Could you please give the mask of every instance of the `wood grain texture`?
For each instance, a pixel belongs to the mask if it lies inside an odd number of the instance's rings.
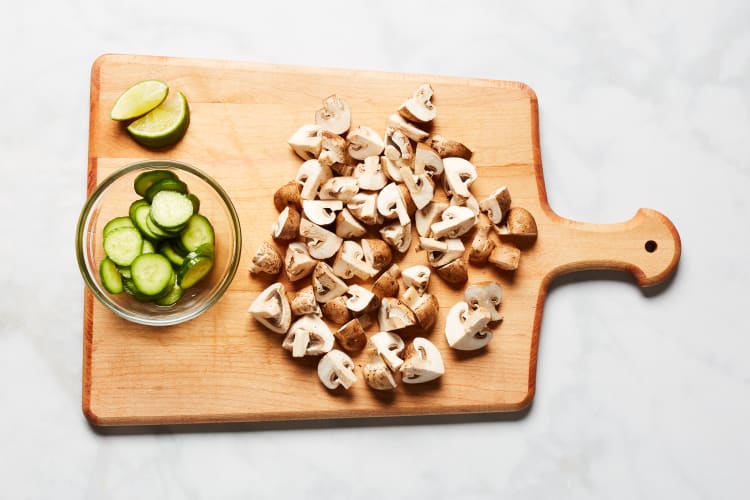
[[[616,269],[632,273],[642,287],[662,282],[675,268],[680,254],[680,238],[667,217],[643,208],[627,223],[594,225],[561,219],[548,206],[541,166],[536,95],[523,83],[433,76],[141,56],[107,55],[98,59],[92,68],[88,190],[122,166],[141,159],[168,158],[190,163],[212,175],[230,194],[239,213],[243,232],[243,253],[239,271],[226,295],[203,316],[175,327],[157,328],[131,324],[112,314],[85,292],[83,411],[95,425],[122,425],[269,420],[478,412],[516,411],[528,406],[534,395],[538,338],[546,289],[553,278],[568,272],[590,269]],[[274,279],[252,279],[245,273],[253,251],[268,235],[277,214],[270,197],[277,187],[293,177],[300,163],[285,141],[302,124],[310,122],[322,99],[335,92],[350,101],[354,122],[382,130],[387,116],[424,80],[433,84],[438,115],[434,131],[463,142],[475,151],[472,161],[478,168],[480,180],[471,188],[479,199],[501,185],[508,185],[515,205],[526,207],[536,218],[540,235],[534,245],[524,250],[520,268],[514,275],[487,268],[470,267],[470,282],[496,280],[503,286],[503,320],[488,348],[472,354],[449,350],[442,331],[447,310],[463,296],[434,277],[430,288],[440,299],[441,315],[430,336],[445,357],[446,375],[437,381],[419,386],[402,385],[390,393],[371,392],[361,380],[349,392],[327,391],[316,378],[317,359],[294,360],[280,347],[281,337],[259,327],[245,311],[255,295]],[[155,77],[184,92],[191,106],[191,126],[184,140],[166,152],[150,152],[135,144],[107,114],[116,97],[133,82]],[[399,264],[425,263],[424,255],[411,249]],[[656,241],[655,252],[645,251],[646,241]]]

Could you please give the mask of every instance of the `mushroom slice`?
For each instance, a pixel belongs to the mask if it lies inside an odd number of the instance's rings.
[[[354,364],[352,360],[348,355],[341,351],[333,349],[322,357],[318,364],[317,370],[319,378],[325,387],[329,389],[335,389],[341,386],[348,390],[357,380],[354,370]]]
[[[282,210],[272,228],[272,234],[275,239],[288,241],[289,240],[295,240],[299,232],[300,214],[293,206],[288,206]]]
[[[438,155],[436,151],[422,143],[418,143],[416,148],[415,159],[415,173],[418,174],[425,173],[433,178],[438,176],[443,173],[444,168],[442,158]]]
[[[471,310],[469,306],[466,302],[459,302],[450,309],[446,320],[445,333],[449,346],[458,350],[474,350],[479,349],[487,345],[492,338],[492,332],[485,328],[490,320],[490,313],[483,309]]]
[[[479,215],[481,211],[480,208],[479,203],[476,198],[472,195],[468,196],[470,197],[464,198],[458,196],[454,196],[450,198],[450,206],[459,206],[464,207],[470,209],[475,216]]]
[[[341,326],[334,334],[335,337],[344,349],[351,352],[363,349],[367,342],[367,338],[362,324],[359,319],[355,318]]]
[[[399,221],[402,226],[409,224],[411,220],[408,211],[405,200],[397,184],[392,182],[385,186],[380,192],[377,198],[377,204],[378,212],[384,217],[390,219],[398,217]]]
[[[416,325],[416,318],[410,308],[398,299],[390,297],[382,298],[380,308],[378,314],[378,322],[380,331],[396,331]]]
[[[380,239],[370,238],[360,240],[366,263],[379,272],[388,267],[392,261],[392,253],[389,245]]]
[[[424,123],[432,121],[436,116],[436,109],[431,100],[433,94],[433,90],[429,84],[426,83],[419,86],[412,97],[408,99],[400,106],[398,111],[401,116],[408,120]]]
[[[444,171],[443,186],[448,196],[458,197],[460,206],[462,201],[472,196],[469,190],[469,186],[477,179],[477,172],[475,166],[465,159],[456,157],[443,158]]]
[[[385,156],[381,156],[380,159],[381,165],[381,169],[389,180],[399,183],[404,182],[400,172],[400,167],[392,160]]]
[[[356,276],[362,279],[368,279],[374,277],[379,271],[366,262],[364,251],[360,245],[353,241],[348,240],[343,243],[336,257],[333,268],[334,272],[339,276],[345,279],[349,279]]]
[[[448,264],[437,268],[436,272],[443,280],[452,285],[456,286],[465,284],[468,279],[468,272],[464,258],[458,258]]]
[[[283,211],[285,207],[290,206],[294,207],[297,211],[301,211],[302,207],[302,202],[301,195],[302,185],[296,181],[291,181],[278,189],[274,194],[274,204],[278,211]]]
[[[358,160],[362,160],[372,156],[379,156],[383,151],[384,147],[384,143],[380,135],[371,128],[366,126],[358,126],[349,132],[347,136],[348,147],[347,150],[351,157]]]
[[[431,202],[434,194],[434,183],[427,173],[413,174],[411,170],[407,167],[401,167],[400,171],[404,184],[408,190],[416,209],[421,209]]]
[[[365,158],[363,163],[358,164],[354,171],[354,176],[357,178],[360,189],[375,191],[382,189],[387,184],[387,180],[386,176],[383,172],[379,156],[370,156]]]
[[[416,211],[415,218],[415,222],[417,231],[420,236],[429,236],[431,226],[441,218],[443,211],[449,207],[448,203],[442,202],[437,202],[433,201],[421,209]]]
[[[316,158],[320,155],[321,149],[321,127],[315,124],[308,124],[301,127],[289,138],[288,143],[299,157],[304,160],[308,160]]]
[[[282,343],[283,348],[292,352],[292,356],[296,358],[299,357],[321,355],[330,351],[333,347],[335,338],[325,322],[318,315],[304,315],[292,323],[287,334]]]
[[[521,254],[520,250],[514,246],[509,244],[502,244],[494,249],[489,256],[488,261],[493,264],[499,269],[507,271],[515,271],[519,266]]]
[[[408,287],[401,296],[400,300],[410,308],[416,317],[417,325],[423,330],[429,329],[435,322],[437,318],[439,310],[439,303],[435,295],[427,293],[419,293],[414,287]]]
[[[381,300],[385,297],[394,297],[398,294],[399,288],[398,278],[401,274],[401,270],[397,264],[394,264],[384,272],[373,284],[371,291]]]
[[[342,238],[353,238],[360,237],[366,234],[367,230],[351,213],[347,208],[345,208],[336,215],[336,235]]]
[[[389,127],[386,131],[386,145],[384,151],[385,157],[394,162],[399,167],[406,166],[413,170],[415,159],[415,147],[412,143],[412,140],[400,129]]]
[[[403,270],[401,274],[405,286],[414,288],[420,295],[426,292],[429,285],[430,277],[431,273],[429,267],[422,265],[415,265]]]
[[[324,130],[321,134],[321,151],[318,160],[322,166],[333,168],[340,173],[341,166],[347,162],[346,141],[340,136],[330,131]]]
[[[378,223],[380,217],[377,208],[377,193],[364,193],[360,192],[351,199],[346,205],[352,215],[366,225],[373,225]]]
[[[381,331],[370,337],[368,344],[369,349],[377,353],[383,359],[390,369],[394,371],[399,369],[403,362],[399,355],[405,349],[405,344],[400,336],[389,331]]]
[[[378,390],[391,390],[397,388],[397,382],[394,376],[391,372],[383,359],[378,354],[373,353],[368,361],[362,369],[365,381],[369,387]]]
[[[465,234],[473,227],[476,222],[476,216],[471,210],[465,207],[457,206],[450,206],[442,213],[440,222],[436,222],[431,227],[433,238],[457,238]]]
[[[296,281],[307,276],[312,272],[318,262],[309,255],[306,245],[300,242],[292,242],[287,248],[285,259],[285,267],[287,276],[290,281]]]
[[[314,314],[321,315],[321,310],[316,300],[312,286],[307,286],[300,290],[293,298],[290,305],[292,314],[295,316],[301,316],[309,314]]]
[[[500,224],[503,220],[510,207],[511,201],[510,193],[506,186],[503,186],[492,192],[487,198],[480,201],[479,204],[480,209],[487,214],[491,222],[495,224]]]
[[[323,129],[339,135],[345,133],[349,130],[351,123],[351,114],[349,104],[344,100],[336,95],[332,95],[323,100],[323,108],[319,109],[315,114],[315,122]]]
[[[425,250],[428,252],[444,252],[448,249],[448,245],[446,241],[433,238],[424,237],[420,237],[419,240],[418,250]]]
[[[403,225],[397,222],[395,222],[380,229],[380,233],[384,241],[401,253],[405,253],[411,245],[411,224]]]
[[[312,222],[320,226],[328,225],[334,222],[336,218],[336,212],[343,210],[343,202],[339,200],[306,200],[303,201],[303,211],[306,217]]]
[[[330,301],[325,303],[320,307],[323,316],[336,325],[341,325],[351,320],[351,314],[346,305],[346,299],[343,295],[333,299]]]
[[[375,294],[359,285],[350,285],[346,293],[349,299],[346,299],[346,307],[351,311],[358,314],[368,308],[375,298]]]
[[[403,382],[411,384],[424,383],[437,379],[445,373],[444,363],[441,354],[435,345],[428,340],[422,337],[417,337],[406,347],[405,354],[405,359],[400,368]]]
[[[437,268],[448,264],[461,257],[464,251],[464,246],[461,240],[456,238],[457,239],[449,239],[445,240],[446,245],[446,249],[442,251],[428,251],[428,261],[433,268]]]
[[[319,195],[320,200],[340,200],[347,203],[359,190],[359,186],[356,177],[350,176],[339,176],[328,179],[320,188]]]
[[[531,240],[537,237],[538,232],[535,220],[529,211],[521,207],[514,207],[509,210],[506,216],[505,225],[499,227],[497,232],[500,236],[509,235]]]
[[[465,293],[465,300],[473,311],[481,308],[489,312],[490,316],[490,322],[502,321],[502,316],[499,311],[502,295],[500,284],[492,282],[481,284],[475,284],[466,288]]]
[[[477,230],[472,241],[469,253],[469,262],[476,264],[485,264],[496,244],[489,238],[491,226],[489,223],[483,222],[478,225]]]
[[[320,303],[326,303],[344,294],[348,288],[347,284],[338,277],[334,273],[330,266],[324,262],[318,262],[313,272],[312,279],[312,284],[316,300]]]
[[[249,266],[250,273],[255,274],[262,272],[271,275],[276,275],[281,271],[282,265],[282,259],[277,249],[269,243],[264,241],[256,251]]]
[[[305,219],[301,219],[299,233],[307,239],[307,244],[310,255],[318,260],[326,259],[335,255],[341,246],[343,241],[339,236]]]
[[[260,293],[250,306],[248,312],[259,322],[267,328],[276,333],[282,334],[286,333],[290,326],[291,320],[291,310],[284,286],[280,283],[274,283]]]
[[[331,169],[323,165],[317,160],[313,159],[304,162],[300,167],[297,172],[295,179],[298,183],[302,185],[302,189],[299,196],[304,200],[313,200],[317,195],[319,187],[327,180],[332,177]]]
[[[472,151],[461,143],[453,140],[446,139],[438,134],[435,134],[430,136],[426,139],[425,144],[436,151],[441,158],[453,157],[457,157],[469,160],[472,155]]]
[[[391,114],[387,120],[387,129],[399,130],[407,137],[413,141],[417,142],[421,142],[428,138],[429,134],[412,123],[411,123],[398,114]]]

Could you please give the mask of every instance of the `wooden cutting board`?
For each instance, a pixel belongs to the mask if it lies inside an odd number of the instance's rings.
[[[127,55],[104,55],[93,64],[91,82],[88,191],[121,166],[146,158],[170,158],[190,163],[212,175],[228,191],[238,211],[243,231],[243,253],[239,271],[226,295],[202,317],[174,327],[156,328],[128,323],[107,310],[86,290],[84,308],[83,411],[95,425],[124,425],[355,417],[476,412],[518,411],[529,405],[534,395],[537,349],[545,294],[551,280],[564,273],[590,269],[616,269],[632,273],[640,286],[656,285],[672,273],[680,257],[680,237],[671,222],[658,212],[641,208],[631,220],[620,224],[596,225],[570,221],[557,216],[547,204],[540,154],[537,100],[533,91],[523,83],[421,75]],[[507,184],[515,205],[527,208],[535,216],[540,234],[535,244],[523,253],[520,269],[513,275],[489,267],[470,267],[470,282],[496,280],[503,288],[502,322],[488,348],[466,354],[449,349],[442,331],[447,310],[463,296],[433,276],[431,291],[438,296],[441,306],[439,321],[430,336],[444,355],[447,373],[436,382],[413,386],[403,384],[388,394],[372,391],[360,380],[349,392],[326,390],[316,377],[316,359],[293,360],[280,346],[282,337],[260,328],[246,311],[254,296],[274,280],[251,279],[246,271],[254,250],[267,238],[277,214],[270,197],[278,186],[292,179],[301,162],[285,142],[301,124],[310,123],[323,98],[335,93],[349,100],[354,123],[384,130],[386,117],[425,80],[433,85],[438,113],[434,131],[470,146],[481,179],[471,187],[478,199]],[[185,139],[164,153],[148,151],[134,143],[107,115],[116,97],[133,82],[153,77],[185,93],[191,106],[191,124]],[[424,254],[410,250],[400,262],[402,266],[426,262]]]

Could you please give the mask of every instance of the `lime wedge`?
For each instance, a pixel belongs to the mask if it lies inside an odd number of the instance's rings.
[[[165,100],[169,90],[167,84],[161,81],[155,80],[146,80],[135,84],[129,88],[122,94],[118,98],[112,108],[110,115],[113,120],[120,121],[130,120],[144,115],[158,106]]]
[[[157,107],[129,125],[126,129],[136,141],[144,146],[156,149],[163,148],[173,145],[183,137],[188,127],[190,115],[187,101],[182,93],[178,92],[177,96],[171,96]]]

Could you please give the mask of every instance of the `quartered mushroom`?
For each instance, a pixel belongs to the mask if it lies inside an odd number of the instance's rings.
[[[330,168],[342,174],[342,168],[347,162],[346,140],[331,131],[323,130],[321,134],[321,151],[318,160],[321,166]]]
[[[416,337],[406,348],[404,355],[405,357],[404,362],[400,368],[403,382],[411,384],[424,383],[437,379],[445,373],[445,368],[443,360],[439,350],[434,344],[425,338],[421,337]]]
[[[348,146],[347,151],[352,158],[359,160],[363,160],[368,157],[377,157],[384,151],[384,142],[380,135],[371,128],[366,126],[358,126],[350,131],[347,137]]]
[[[353,216],[366,225],[374,225],[379,223],[380,217],[377,208],[377,193],[366,193],[360,192],[351,199],[346,205],[347,208]]]
[[[490,322],[495,322],[503,320],[499,310],[501,305],[502,291],[500,285],[494,282],[489,283],[475,284],[467,287],[464,294],[466,301],[472,310],[476,310],[482,308],[489,312],[490,316]]]
[[[370,156],[365,158],[363,162],[358,164],[355,169],[353,174],[358,181],[359,187],[364,190],[375,191],[382,189],[387,183],[387,179],[382,169],[380,157],[376,156]]]
[[[401,274],[404,284],[408,288],[414,288],[420,295],[426,292],[427,288],[428,288],[431,274],[430,270],[427,266],[421,265],[415,265],[402,270]]]
[[[377,353],[373,353],[365,365],[362,370],[364,379],[368,386],[376,390],[391,390],[396,388],[398,384],[396,379],[383,359]]]
[[[289,138],[288,143],[299,157],[305,160],[316,158],[320,155],[321,149],[321,129],[319,125],[313,124],[308,124],[301,127]]]
[[[400,172],[400,166],[394,161],[390,159],[385,155],[380,157],[381,169],[384,173],[388,180],[399,183],[404,182]]]
[[[432,236],[435,238],[458,238],[466,233],[473,227],[476,222],[476,216],[470,209],[460,206],[450,206],[443,211],[441,217],[441,221],[435,223],[431,225]]]
[[[256,251],[250,263],[249,268],[250,273],[255,274],[262,272],[271,275],[276,275],[281,271],[282,265],[282,259],[277,249],[271,244],[265,241],[264,240]]]
[[[346,304],[346,297],[342,295],[322,304],[320,307],[322,314],[328,320],[337,325],[342,325],[351,320],[352,316]]]
[[[443,159],[444,170],[443,185],[447,195],[451,197],[458,197],[460,206],[462,201],[472,196],[469,190],[469,186],[477,179],[477,172],[475,166],[465,159],[457,157],[448,157]]]
[[[299,234],[307,239],[307,245],[309,253],[312,257],[320,260],[329,258],[336,254],[343,242],[342,238],[331,232],[303,218],[300,222]]]
[[[537,237],[538,232],[535,220],[532,214],[527,210],[521,207],[513,207],[508,211],[504,225],[498,227],[498,234],[502,235],[509,235],[526,239],[532,240]]]
[[[388,135],[388,129],[401,131],[406,137],[415,142],[421,142],[428,138],[429,134],[412,123],[403,118],[400,114],[395,113],[390,115],[387,120],[387,128],[386,135]]]
[[[342,245],[336,256],[333,267],[334,272],[342,278],[349,279],[355,276],[361,279],[368,279],[374,277],[379,271],[367,262],[363,249],[356,241],[346,240]]]
[[[300,197],[305,200],[314,200],[321,185],[327,180],[332,177],[332,173],[329,167],[321,165],[319,161],[315,159],[311,159],[304,162],[298,169],[295,179],[302,187]]]
[[[449,207],[449,204],[444,202],[437,202],[433,201],[421,209],[416,211],[415,218],[415,223],[418,234],[425,237],[430,234],[432,224],[441,220],[442,213]]]
[[[273,238],[286,241],[296,239],[299,233],[300,215],[298,211],[292,206],[288,206],[282,210],[272,228],[272,232]]]
[[[308,252],[306,245],[300,242],[293,242],[288,245],[285,257],[285,267],[287,276],[290,281],[296,281],[305,277],[311,274],[317,263],[317,260],[313,259]]]
[[[491,222],[495,224],[501,224],[510,208],[511,203],[511,199],[509,191],[506,186],[502,186],[494,191],[486,198],[479,202],[479,206],[482,211],[486,213]]]
[[[315,121],[323,130],[327,130],[336,134],[344,134],[349,130],[351,123],[351,114],[349,104],[344,100],[336,95],[332,95],[323,100],[323,107],[315,112]]]
[[[380,228],[380,233],[383,240],[394,248],[399,252],[403,253],[407,251],[411,244],[411,224],[401,225],[399,221]]]
[[[320,226],[324,226],[333,223],[335,220],[337,212],[343,210],[343,202],[339,200],[303,200],[303,211],[308,220]]]
[[[274,204],[278,211],[283,211],[288,205],[294,208],[298,211],[302,211],[302,200],[301,196],[302,186],[298,181],[291,181],[279,188],[274,195]]]
[[[351,352],[363,349],[366,345],[367,339],[363,325],[358,318],[355,318],[341,326],[334,334],[340,345],[346,350]]]
[[[479,349],[487,345],[492,338],[492,332],[486,327],[490,320],[490,313],[483,309],[472,310],[466,302],[459,302],[450,309],[446,320],[445,333],[449,346],[458,350],[474,350]]]
[[[480,265],[486,263],[495,245],[494,241],[490,238],[491,224],[484,222],[478,224],[469,252],[469,262]]]
[[[410,327],[416,325],[416,317],[409,307],[398,299],[391,297],[383,297],[380,306],[378,313],[378,321],[379,329],[386,332],[395,331]]]
[[[465,207],[471,210],[474,215],[477,216],[480,214],[481,210],[479,204],[476,198],[471,194],[466,198],[458,196],[454,196],[450,198],[450,206],[458,206]]]
[[[337,276],[334,273],[331,267],[324,262],[318,262],[312,274],[312,284],[316,300],[322,304],[330,301],[344,294],[348,288],[347,284]]]
[[[434,195],[434,183],[429,175],[425,173],[415,174],[407,167],[401,167],[400,172],[403,179],[403,182],[406,187],[415,206],[415,210],[423,208],[431,202]]]
[[[399,286],[398,279],[401,274],[401,270],[397,264],[394,264],[386,270],[373,284],[371,289],[374,294],[381,300],[386,297],[397,297],[399,290]]]
[[[259,294],[250,306],[248,311],[254,318],[257,321],[273,332],[283,334],[289,330],[291,321],[291,310],[284,286],[279,283],[274,283]]]
[[[413,169],[415,161],[415,146],[410,138],[400,129],[388,128],[386,132],[386,145],[384,151],[384,156],[396,164],[399,168],[403,166]]]
[[[445,246],[445,250],[428,250],[428,261],[433,268],[438,268],[448,264],[458,259],[462,256],[465,249],[462,241],[457,238],[444,240]],[[428,239],[420,239],[420,241],[431,241]]]
[[[345,239],[360,237],[366,234],[367,230],[351,213],[346,207],[336,215],[336,235]]]
[[[416,174],[425,173],[431,177],[434,178],[443,173],[444,169],[442,158],[438,155],[436,151],[423,143],[418,143],[416,148],[415,159],[415,166],[414,170]]]
[[[368,348],[378,354],[385,362],[388,366],[390,370],[395,371],[403,364],[403,360],[399,356],[406,346],[403,339],[398,335],[389,331],[381,331],[370,337],[368,344]]]
[[[320,200],[340,200],[347,203],[359,190],[359,185],[356,177],[350,176],[338,176],[328,179],[320,188],[318,197],[319,196]]]
[[[439,303],[435,295],[427,293],[419,293],[414,287],[408,287],[401,296],[400,300],[409,307],[414,314],[417,321],[417,325],[420,329],[425,330],[429,329],[436,321],[439,313]]]
[[[447,139],[438,134],[434,134],[425,139],[425,144],[436,151],[441,158],[456,157],[462,158],[467,160],[471,159],[472,151],[461,143],[453,140]]]
[[[346,306],[352,313],[362,313],[372,308],[372,306],[376,299],[375,294],[359,285],[350,285],[346,293]]]
[[[516,247],[506,243],[496,246],[489,256],[488,261],[493,264],[499,269],[507,271],[515,271],[519,266],[521,255],[521,251]]]
[[[290,305],[292,314],[295,316],[301,316],[309,314],[314,314],[321,315],[321,310],[316,300],[312,286],[307,286],[298,291],[296,295],[292,299]]]
[[[331,389],[335,389],[340,386],[349,389],[357,380],[354,370],[355,365],[352,360],[348,355],[341,351],[333,349],[322,357],[319,362],[317,367],[318,377],[326,388]]]
[[[378,212],[384,217],[388,219],[399,218],[399,223],[403,226],[409,224],[411,221],[405,200],[397,184],[392,182],[386,185],[379,193],[377,199],[377,204]]]
[[[466,263],[463,258],[458,258],[453,261],[445,265],[436,268],[436,273],[446,282],[452,285],[456,286],[465,284],[468,279],[468,272]]]
[[[431,101],[433,94],[433,88],[427,83],[419,86],[411,98],[407,99],[399,108],[399,114],[408,120],[424,123],[432,121],[436,116],[436,109],[434,105]]]
[[[391,265],[392,259],[392,252],[389,245],[380,239],[372,238],[366,238],[361,240],[361,244],[365,259],[368,264],[377,271],[381,271]]]
[[[330,351],[333,347],[335,339],[332,333],[324,321],[318,315],[304,315],[292,323],[287,334],[282,343],[282,347],[287,350],[291,351],[293,357],[315,356],[324,354]]]

